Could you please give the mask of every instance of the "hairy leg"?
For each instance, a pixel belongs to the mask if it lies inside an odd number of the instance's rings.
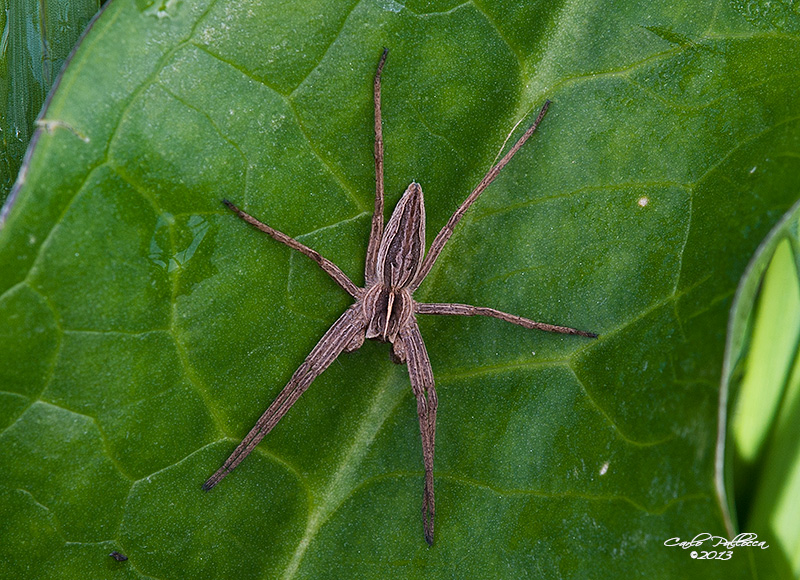
[[[375,202],[370,235],[367,251],[365,271],[366,284],[369,285],[375,281],[375,277],[378,251],[383,232],[384,222],[384,183],[383,166],[384,158],[381,113],[381,76],[388,52],[385,47],[378,65],[374,79],[374,127],[375,135],[374,152],[376,187]]]
[[[473,306],[464,304],[446,303],[415,303],[415,313],[420,314],[440,315],[487,316],[496,318],[531,329],[536,329],[550,332],[583,336],[597,339],[598,334],[573,328],[532,321],[522,317],[490,308]]]
[[[541,109],[535,121],[500,161],[489,170],[474,190],[450,218],[447,223],[437,235],[432,244],[413,283],[408,289],[413,292],[427,275],[434,264],[444,246],[451,236],[455,227],[469,208],[481,194],[493,181],[499,173],[536,130],[545,115],[550,104],[548,99]]]
[[[315,251],[287,235],[261,222],[240,209],[229,200],[221,200],[224,204],[242,219],[257,229],[269,235],[274,239],[304,254],[316,262],[334,281],[354,298],[363,296],[364,290],[356,286],[344,273],[338,266]]]
[[[433,467],[437,410],[438,402],[431,365],[417,322],[413,318],[400,332],[398,338],[402,343],[413,391],[417,400],[418,413],[422,443],[425,477],[422,510],[425,539],[429,545],[433,545],[434,533],[434,517],[435,513]]]
[[[366,323],[360,304],[355,304],[348,309],[331,327],[292,376],[289,382],[257,422],[245,438],[224,463],[220,469],[203,484],[203,489],[208,491],[216,485],[241,462],[274,427],[310,385],[316,377],[320,375],[359,334],[364,332]]]

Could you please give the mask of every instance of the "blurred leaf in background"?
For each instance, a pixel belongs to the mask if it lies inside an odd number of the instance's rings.
[[[54,81],[67,57],[87,24],[101,6],[101,0],[0,0],[0,27],[3,31],[0,46],[0,205],[5,200],[20,168],[24,154],[33,133],[35,120]]]
[[[727,474],[735,493],[735,508],[741,530],[756,533],[770,545],[770,549],[753,551],[760,578],[795,578],[800,576],[800,356],[800,240],[798,233],[800,210],[800,204],[788,212],[759,248],[742,280],[732,310],[728,349],[723,378],[723,389],[730,390],[730,396],[723,391],[723,399],[730,400],[731,415]]]

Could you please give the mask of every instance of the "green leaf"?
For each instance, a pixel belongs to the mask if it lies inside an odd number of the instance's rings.
[[[796,578],[800,571],[800,528],[797,524],[798,498],[800,494],[800,463],[798,459],[798,427],[800,420],[798,358],[800,335],[800,279],[798,264],[800,205],[795,205],[775,227],[756,252],[740,284],[731,314],[731,324],[723,376],[723,400],[731,401],[728,453],[727,491],[742,522],[742,529],[758,534],[772,549],[755,551],[755,562],[762,578]]]
[[[664,541],[704,533],[733,536],[727,503],[715,487],[719,389],[728,313],[739,278],[758,243],[794,200],[800,160],[799,17],[733,3],[676,5],[413,2],[156,2],[111,2],[81,45],[46,111],[23,181],[0,233],[0,349],[0,496],[4,523],[0,560],[32,578],[108,577],[114,573],[162,578],[615,577],[747,578],[753,575],[751,548],[736,549],[730,562],[700,561]],[[436,543],[429,549],[421,536],[422,461],[416,410],[405,368],[390,364],[386,345],[371,343],[331,365],[242,466],[209,494],[199,489],[273,399],[322,334],[351,301],[314,264],[242,223],[219,203],[224,197],[328,256],[360,285],[373,198],[371,78],[383,46],[390,47],[383,86],[387,205],[391,208],[412,179],[425,189],[429,241],[489,167],[508,137],[519,136],[547,97],[554,102],[540,129],[467,215],[416,297],[422,300],[466,302],[601,333],[597,340],[537,333],[490,319],[436,317],[421,320],[439,391]],[[129,556],[125,563],[107,557],[112,549]]]
[[[0,202],[5,200],[21,166],[24,154],[35,128],[35,122],[47,95],[66,59],[88,22],[100,7],[100,0],[0,0],[0,27],[2,31],[0,42],[0,143]]]

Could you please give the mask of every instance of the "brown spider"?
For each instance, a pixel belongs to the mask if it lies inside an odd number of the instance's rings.
[[[425,256],[425,213],[422,189],[418,183],[410,183],[384,228],[383,146],[380,101],[381,75],[388,51],[384,48],[374,80],[376,197],[365,267],[365,288],[358,287],[334,264],[312,249],[250,216],[227,200],[222,201],[243,220],[277,240],[311,258],[357,301],[331,327],[292,376],[289,382],[220,469],[204,483],[203,490],[210,490],[238,465],[273,428],[315,379],[343,352],[354,352],[368,339],[391,343],[391,358],[396,363],[406,363],[417,404],[422,443],[425,477],[422,509],[425,540],[432,546],[434,536],[434,491],[433,468],[437,399],[431,365],[416,319],[416,314],[490,316],[528,328],[596,338],[594,333],[534,321],[490,308],[448,303],[418,303],[412,296],[427,275],[462,216],[534,132],[551,104],[547,100],[534,123],[499,162],[493,166],[440,231]]]

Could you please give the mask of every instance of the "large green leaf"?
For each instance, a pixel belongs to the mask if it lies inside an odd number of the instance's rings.
[[[749,549],[737,549],[730,562],[703,562],[663,541],[702,533],[733,534],[726,503],[714,486],[718,398],[727,316],[737,281],[757,244],[793,201],[800,164],[799,16],[737,2],[707,4],[440,2],[176,2],[111,2],[75,56],[44,117],[49,133],[41,133],[0,236],[0,425],[0,478],[3,569],[30,577],[105,578],[112,573],[163,578],[576,577],[750,577]],[[440,403],[437,455],[437,542],[428,549],[421,530],[422,463],[415,405],[405,369],[389,363],[386,346],[373,343],[336,361],[241,467],[209,494],[200,489],[345,306],[349,298],[310,262],[243,224],[219,204],[224,196],[331,258],[360,284],[373,195],[371,78],[383,45],[391,48],[383,80],[388,207],[414,179],[426,193],[429,240],[485,172],[517,122],[517,136],[546,97],[554,103],[540,130],[469,213],[416,297],[424,300],[469,302],[602,333],[598,341],[537,333],[494,320],[446,318],[420,320],[437,379]],[[127,563],[107,558],[112,549],[127,554]]]

